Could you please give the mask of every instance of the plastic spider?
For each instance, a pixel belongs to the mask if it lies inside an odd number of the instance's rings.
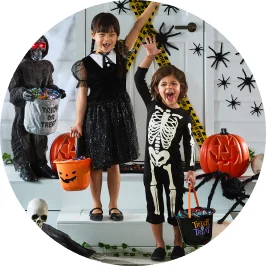
[[[240,63],[241,64],[243,64],[244,60],[243,58]],[[234,55],[240,55],[240,53],[238,52]]]
[[[216,55],[207,57],[208,58],[215,58],[215,60],[211,66],[212,68],[215,63],[216,63],[215,69],[217,69],[217,67],[220,61],[222,61],[226,67],[227,67],[227,66],[224,60],[229,61],[227,62],[231,62],[226,58],[224,56],[226,55],[230,53],[231,52],[224,53],[223,55],[223,43],[221,43],[220,52],[218,53],[215,52],[214,49],[213,49],[209,46],[208,45],[209,49],[211,49],[214,53]]]
[[[164,12],[168,12],[168,16],[170,13],[171,8],[176,14],[178,10],[179,12],[179,9],[173,6],[164,4],[161,6],[166,6],[165,10],[164,11]]]
[[[250,112],[253,116],[254,113],[257,113],[258,118],[260,113],[261,114],[260,110],[261,111],[264,110],[260,108],[262,104],[262,102],[258,107],[254,101],[254,103],[255,107],[251,107],[253,106],[250,107],[254,109]]]
[[[111,9],[111,11],[118,9],[119,9],[119,15],[122,10],[125,14],[127,12],[124,10],[131,10],[127,8],[126,9],[125,4],[129,3],[129,0],[128,1],[124,0],[123,2],[117,1],[119,2],[115,2],[114,0],[113,4],[114,3],[118,6],[115,8]]]
[[[168,32],[164,33],[162,32],[162,28],[164,24],[164,21],[160,27],[159,32],[159,33],[152,31],[154,30],[149,29],[149,33],[151,34],[155,34],[157,42],[158,42],[158,47],[159,49],[162,45],[163,46],[165,50],[168,54],[169,56],[171,55],[169,51],[166,46],[172,47],[174,49],[179,50],[178,48],[169,43],[168,42],[168,38],[171,37],[181,34],[181,32],[176,33],[172,34],[170,34],[174,27],[173,25]]]
[[[227,100],[225,100],[231,104],[227,105],[229,106],[227,107],[232,106],[232,110],[234,108],[236,110],[237,110],[236,107],[236,105],[241,105],[239,104],[241,103],[236,101],[238,97],[237,96],[234,100],[233,95],[231,95],[231,97],[232,101]]]
[[[252,79],[253,77],[253,75],[252,75],[249,77],[248,78],[243,68],[242,70],[245,76],[245,78],[238,77],[238,79],[240,79],[244,81],[245,82],[243,82],[239,85],[238,86],[238,87],[242,86],[240,90],[241,91],[246,85],[250,87],[249,88],[250,94],[251,92],[251,85],[254,89],[256,87],[251,83],[256,81]]]
[[[223,79],[222,80],[220,79],[217,80],[222,81],[216,85],[218,85],[218,87],[223,86],[224,86],[224,91],[225,89],[225,88],[229,87],[226,85],[230,84],[232,84],[228,82],[228,81],[230,77],[226,80],[225,81],[224,77],[222,73],[222,77]]]
[[[197,51],[198,56],[202,55],[201,54],[200,51],[202,50],[203,51],[204,50],[203,47],[200,47],[200,42],[198,46],[194,43],[193,43],[195,47],[196,48],[189,49],[191,50],[195,50],[193,54],[195,54]]]

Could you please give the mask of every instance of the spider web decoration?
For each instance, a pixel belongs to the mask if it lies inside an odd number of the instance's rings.
[[[220,61],[224,63],[223,64],[227,67],[227,66],[224,60],[225,60],[229,62],[231,62],[226,58],[225,57],[226,55],[230,53],[231,52],[228,52],[223,54],[223,43],[221,43],[220,52],[216,53],[216,51],[209,46],[207,47],[213,51],[215,55],[214,56],[210,56],[206,58],[215,58],[215,60],[211,66],[212,68],[216,62],[216,64],[215,68],[216,70]]]
[[[156,36],[156,40],[158,43],[158,49],[162,47],[162,45],[164,49],[170,57],[171,54],[167,48],[167,46],[168,46],[174,49],[179,50],[179,49],[168,42],[168,38],[181,34],[181,32],[176,33],[172,34],[170,34],[174,27],[173,25],[170,29],[170,30],[164,33],[162,31],[163,25],[164,27],[164,22],[163,22],[159,29],[159,33],[155,32],[150,28],[149,29],[149,34],[154,34]]]
[[[168,16],[170,13],[171,8],[176,14],[178,10],[179,12],[179,9],[173,6],[164,4],[161,6],[166,6],[165,10],[164,11],[164,12],[168,12]]]
[[[223,86],[224,86],[224,91],[226,87],[227,88],[229,87],[226,85],[230,84],[232,84],[227,81],[231,78],[229,76],[228,79],[225,80],[223,75],[222,73],[222,77],[223,79],[222,80],[220,79],[217,80],[222,81],[216,85],[218,85],[218,87]]]
[[[253,77],[253,75],[252,75],[249,77],[248,78],[243,68],[242,70],[245,76],[245,78],[238,77],[238,79],[240,79],[244,81],[239,85],[238,86],[238,87],[242,86],[240,90],[241,91],[245,86],[249,86],[249,90],[251,94],[251,85],[255,90],[255,87],[252,82],[254,82],[256,81],[252,79]]]
[[[115,8],[111,9],[111,11],[118,9],[119,9],[119,15],[122,10],[125,14],[126,12],[126,10],[130,10],[130,9],[125,7],[125,4],[129,3],[129,1],[130,0],[126,1],[128,0],[124,0],[123,2],[118,1],[118,2],[113,1],[113,3],[114,3],[118,6]]]
[[[243,58],[240,63],[241,64],[243,64],[244,60]],[[234,55],[240,55],[240,53],[238,52]]]
[[[201,55],[200,51],[204,51],[203,47],[200,47],[200,42],[198,46],[193,42],[193,43],[195,47],[195,48],[190,49],[190,50],[194,50],[193,55],[194,53],[195,55],[196,51],[199,57]]]
[[[252,105],[251,108],[254,109],[250,112],[253,116],[254,113],[257,113],[258,118],[260,114],[261,116],[261,112],[260,111],[264,110],[260,108],[262,104],[262,102],[258,107],[254,101],[254,106],[255,104],[254,108]]]
[[[237,96],[234,100],[233,95],[231,95],[231,99],[233,99],[231,101],[227,100],[226,101],[230,103],[228,106],[229,108],[231,105],[232,109],[238,110],[236,108],[236,105],[240,105],[241,103],[241,102],[236,101],[238,97]]]

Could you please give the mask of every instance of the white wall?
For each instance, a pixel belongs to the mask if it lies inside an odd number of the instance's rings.
[[[205,28],[203,29],[204,41],[202,45],[204,49],[203,56],[204,72],[203,76],[204,84],[204,89],[205,105],[202,106],[207,135],[219,133],[221,128],[226,127],[229,133],[233,133],[242,136],[250,148],[256,152],[254,154],[263,153],[265,148],[265,121],[264,110],[259,117],[250,114],[251,108],[250,106],[254,106],[254,100],[258,105],[262,102],[259,90],[254,82],[255,89],[250,93],[247,86],[241,91],[237,86],[243,82],[236,77],[244,77],[242,67],[249,78],[252,73],[245,61],[241,66],[240,63],[242,59],[241,55],[235,55],[237,49],[223,36],[210,25],[206,24]],[[45,34],[49,41],[50,45],[50,50],[46,59],[50,60],[53,64],[55,69],[54,76],[54,83],[67,91],[67,97],[60,102],[59,123],[56,133],[49,136],[49,144],[47,155],[49,160],[49,148],[52,142],[58,135],[69,131],[75,120],[75,99],[77,91],[76,87],[76,82],[71,73],[71,67],[74,62],[89,53],[88,49],[89,45],[85,41],[86,37],[85,32],[89,32],[88,17],[85,19],[85,10],[67,18],[52,28]],[[3,106],[1,125],[1,140],[2,152],[6,152],[12,154],[10,142],[11,138],[11,128],[14,115],[14,108],[9,101],[9,94],[7,91]],[[230,61],[227,68],[220,61],[218,69],[211,68],[214,59],[206,58],[214,53],[207,47],[209,46],[218,52],[222,41],[223,45],[223,53],[230,51],[230,54],[226,56]],[[135,108],[142,105],[140,97],[135,97],[134,102],[136,117],[136,121],[142,121],[144,116],[140,108]],[[237,110],[233,110],[225,99],[231,100],[231,94],[241,102],[241,106],[236,106]],[[222,73],[226,79],[230,76],[228,88],[224,90],[222,85],[219,89],[217,84],[222,77]],[[130,72],[128,76],[128,83],[133,83],[133,74]],[[192,88],[189,93],[197,95],[198,92]],[[144,138],[142,132],[139,137],[143,145]],[[160,7],[159,14],[163,14],[164,7]],[[180,14],[173,14],[173,19],[177,18]],[[163,19],[159,16],[153,19]],[[157,21],[153,24],[162,24]],[[187,13],[184,11],[180,10],[180,12]],[[97,8],[102,9],[99,5]]]

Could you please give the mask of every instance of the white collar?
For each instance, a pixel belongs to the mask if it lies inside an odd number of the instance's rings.
[[[94,53],[90,54],[90,56],[99,66],[103,67],[102,62],[102,55],[100,54],[92,54]],[[111,50],[107,57],[115,64],[116,64],[116,54],[114,50]]]

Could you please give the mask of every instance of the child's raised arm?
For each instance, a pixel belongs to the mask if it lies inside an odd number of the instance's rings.
[[[127,36],[126,39],[125,43],[128,49],[131,51],[136,41],[139,34],[143,27],[147,22],[149,18],[155,9],[160,3],[156,2],[151,2],[149,5],[140,16],[136,21],[133,27]]]
[[[156,55],[157,55],[162,52],[162,49],[158,49],[156,43],[156,38],[154,35],[153,37],[149,37],[145,38],[146,43],[142,45],[145,47],[146,51],[146,55],[141,64],[140,65],[141,68],[149,68],[152,62]]]

